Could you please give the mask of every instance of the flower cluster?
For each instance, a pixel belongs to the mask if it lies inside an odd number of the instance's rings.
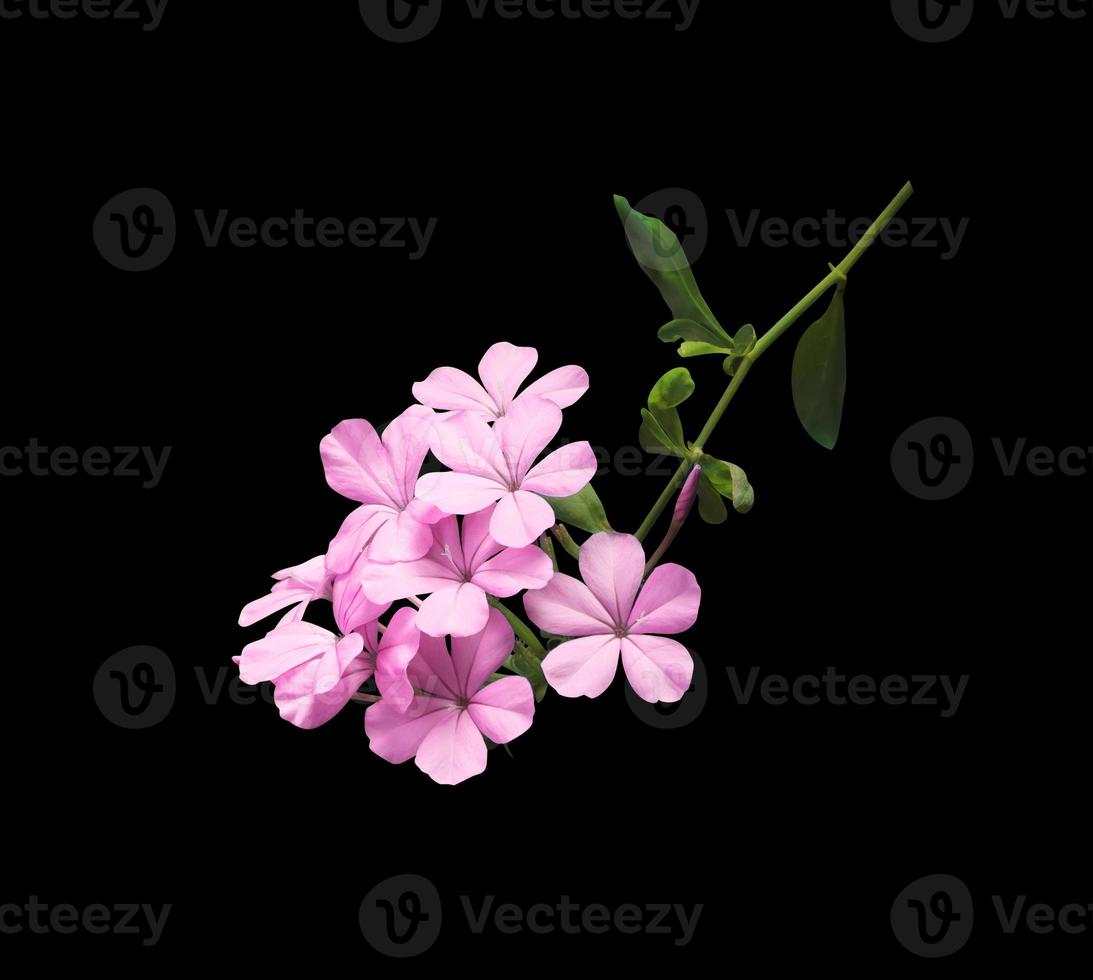
[[[692,664],[685,647],[664,635],[688,630],[697,616],[700,594],[694,575],[676,564],[660,565],[646,577],[646,556],[637,537],[608,531],[594,533],[579,550],[580,579],[558,572],[544,533],[558,522],[552,500],[570,498],[586,489],[598,466],[587,441],[545,453],[562,425],[562,412],[588,390],[587,373],[577,366],[560,367],[520,390],[538,362],[535,349],[498,342],[479,363],[479,381],[455,367],[441,367],[413,386],[414,403],[379,433],[365,419],[343,421],[321,441],[320,452],[328,485],[356,504],[322,555],[275,574],[271,592],[244,607],[239,623],[246,627],[283,610],[278,625],[235,658],[244,683],[272,682],[280,716],[303,729],[323,725],[353,700],[366,701],[365,730],[372,752],[393,763],[411,760],[439,783],[455,784],[485,770],[488,743],[505,744],[527,731],[546,684],[565,697],[596,697],[608,687],[621,660],[630,685],[647,701],[677,701],[690,685]],[[336,633],[304,619],[315,602],[331,602]],[[539,634],[500,601],[524,592],[524,610]],[[420,473],[429,451],[446,469]]]

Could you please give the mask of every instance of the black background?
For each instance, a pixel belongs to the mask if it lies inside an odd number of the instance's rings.
[[[968,33],[949,44],[923,45],[898,30],[886,4],[731,5],[705,0],[689,33],[656,23],[472,20],[454,2],[431,37],[408,46],[385,43],[365,29],[355,5],[170,4],[157,32],[118,22],[0,21],[4,92],[4,373],[0,444],[172,446],[162,484],[149,491],[126,479],[2,478],[7,611],[3,901],[173,903],[159,946],[122,936],[0,936],[0,946],[42,960],[69,953],[134,971],[169,963],[385,967],[356,924],[360,900],[377,881],[408,871],[428,876],[443,894],[446,928],[435,948],[402,968],[576,962],[668,968],[835,965],[857,970],[958,970],[996,956],[1027,965],[1083,952],[1089,936],[1001,936],[989,904],[994,893],[1056,904],[1093,902],[1084,799],[1088,754],[1087,477],[1003,477],[990,442],[1091,446],[1086,351],[1090,203],[1084,137],[1090,21],[1003,19],[983,2]],[[703,614],[686,639],[710,670],[706,710],[687,728],[658,731],[630,713],[620,679],[596,702],[547,697],[532,728],[480,776],[453,789],[369,753],[357,705],[315,733],[292,729],[267,704],[204,698],[197,677],[231,679],[230,657],[262,630],[237,628],[238,608],[267,589],[269,572],[321,552],[349,506],[324,484],[317,443],[343,417],[385,422],[411,402],[410,384],[443,363],[470,369],[495,340],[537,346],[542,370],[577,361],[589,370],[593,387],[567,414],[563,435],[614,450],[635,443],[637,412],[652,382],[679,360],[655,335],[667,312],[629,255],[610,198],[685,186],[706,204],[711,239],[695,271],[722,323],[767,328],[821,278],[843,250],[736,244],[724,209],[784,218],[875,215],[908,178],[917,188],[904,217],[971,219],[959,252],[877,246],[857,266],[848,295],[850,388],[839,447],[828,454],[799,429],[789,395],[790,337],[756,366],[709,449],[744,466],[757,490],[757,508],[715,529],[694,522],[671,553],[703,582]],[[437,235],[419,262],[396,250],[205,249],[192,218],[196,207],[261,218],[299,208],[318,216],[438,216]],[[458,895],[520,902],[704,903],[694,943],[681,949],[662,936],[468,936]],[[830,663],[845,673],[971,675],[961,710],[945,720],[932,708],[737,705],[724,669],[819,673]],[[910,880],[939,871],[960,876],[976,895],[978,926],[961,954],[929,964],[902,949],[888,927],[891,900]],[[906,426],[933,415],[958,417],[974,435],[978,462],[968,489],[945,503],[917,501],[893,480],[888,453]],[[144,185],[167,194],[181,223],[175,252],[159,270],[123,274],[97,255],[90,225],[109,196]],[[176,665],[177,700],[166,722],[129,732],[104,719],[90,693],[95,670],[113,652],[142,643],[162,648]],[[636,527],[664,481],[612,472],[596,482],[616,528]],[[700,388],[685,417],[697,429],[725,381],[714,358],[690,363]]]

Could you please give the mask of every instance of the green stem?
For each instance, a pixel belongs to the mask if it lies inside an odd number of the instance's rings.
[[[495,597],[489,597],[489,604],[502,613],[512,626],[516,634],[528,647],[532,654],[540,660],[544,659],[547,652],[538,638],[528,625],[515,613],[502,603]]]
[[[567,553],[575,559],[579,559],[580,553],[580,548],[570,535],[567,528],[562,524],[558,524],[551,528],[551,532]]]
[[[909,181],[872,224],[863,237],[837,266],[832,267],[829,274],[758,340],[751,352],[740,362],[730,383],[700,433],[695,445],[696,454],[700,452],[713,433],[754,362],[834,285],[844,283],[848,274],[914,192]],[[644,540],[694,464],[691,459],[684,459],[636,533],[638,540]]]

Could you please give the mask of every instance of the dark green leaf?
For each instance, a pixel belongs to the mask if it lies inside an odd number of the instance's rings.
[[[684,319],[676,319],[661,327],[658,333],[658,338],[665,342],[686,341],[704,343],[711,345],[719,350],[729,350],[732,346],[732,340],[725,330],[718,326],[713,326]]]
[[[615,204],[633,254],[649,278],[656,286],[675,317],[704,324],[713,329],[719,327],[716,319],[701,295],[684,251],[675,234],[657,218],[643,215],[633,209],[625,198],[615,196]]]
[[[607,518],[602,502],[590,483],[576,494],[566,498],[544,497],[553,509],[558,521],[591,533],[612,530]]]
[[[841,421],[846,385],[845,313],[843,299],[844,286],[840,283],[825,314],[806,330],[797,346],[792,369],[792,390],[795,407],[801,423],[812,438],[827,449],[833,448],[837,439]]]
[[[666,432],[660,420],[648,409],[641,409],[643,423],[639,432],[639,443],[646,452],[657,454],[665,454],[682,458],[686,453],[681,438],[677,441],[670,434]]]
[[[723,523],[727,518],[727,509],[721,496],[712,485],[704,472],[701,472],[698,481],[698,505],[700,518],[707,523],[714,524]]]

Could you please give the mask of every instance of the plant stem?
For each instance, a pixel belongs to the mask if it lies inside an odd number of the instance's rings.
[[[847,274],[879,236],[913,193],[913,186],[908,182],[875,220],[862,238],[838,265],[832,268],[829,274],[769,330],[760,337],[752,351],[741,361],[729,385],[701,431],[695,445],[696,451],[701,451],[717,426],[754,362],[834,285],[845,282]],[[691,459],[684,459],[636,533],[638,540],[644,540],[694,464]]]
[[[580,549],[569,533],[567,528],[560,523],[551,528],[551,532],[567,553],[575,559],[579,559]]]
[[[512,626],[516,634],[528,647],[531,653],[540,660],[544,659],[547,652],[538,638],[528,625],[515,613],[497,599],[491,596],[488,601],[495,608],[502,613]]]

